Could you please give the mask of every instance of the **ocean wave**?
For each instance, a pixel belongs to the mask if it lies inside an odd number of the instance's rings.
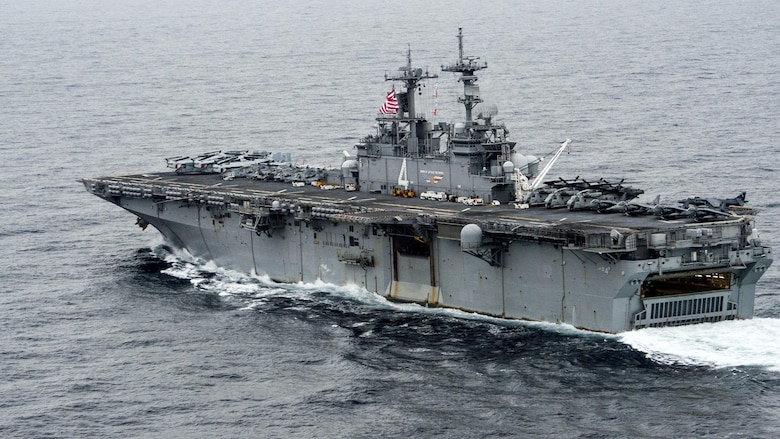
[[[770,318],[755,318],[748,320],[736,320],[676,327],[658,328],[649,328],[620,334],[617,339],[643,353],[652,360],[662,364],[724,368],[757,367],[780,373],[780,319]]]
[[[281,309],[310,316],[314,314],[333,317],[334,310],[348,316],[348,321],[339,321],[359,338],[379,337],[388,334],[365,322],[376,318],[376,313],[389,312],[407,315],[396,318],[387,315],[379,318],[385,323],[394,322],[400,325],[406,322],[433,317],[456,320],[464,324],[488,325],[488,332],[498,340],[517,329],[583,340],[602,340],[609,345],[628,346],[656,364],[672,366],[702,366],[716,368],[757,367],[780,372],[780,319],[762,318],[665,328],[650,328],[613,335],[581,330],[567,324],[504,319],[455,309],[428,307],[419,304],[392,302],[381,296],[354,285],[340,286],[321,282],[285,284],[277,283],[267,277],[224,269],[211,262],[198,259],[186,252],[158,245],[152,251],[169,266],[160,272],[179,279],[188,279],[194,288],[212,293],[242,310],[253,311]],[[580,353],[585,357],[598,357],[598,352]],[[625,361],[636,362],[632,357]]]
[[[210,291],[228,300],[245,301],[245,309],[253,309],[273,298],[282,296],[304,300],[312,300],[317,296],[324,295],[333,299],[354,301],[371,308],[406,313],[422,313],[466,320],[471,320],[508,326],[520,326],[554,332],[559,334],[588,336],[595,334],[590,331],[581,330],[569,324],[505,319],[456,309],[433,307],[413,303],[393,302],[380,295],[355,285],[336,285],[320,281],[310,282],[282,283],[274,282],[266,275],[249,274],[220,267],[214,262],[196,258],[185,250],[175,249],[158,244],[151,250],[168,266],[160,272],[176,278],[189,280],[192,285],[200,289]]]

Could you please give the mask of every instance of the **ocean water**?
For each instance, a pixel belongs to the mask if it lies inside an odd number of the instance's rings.
[[[340,154],[368,132],[389,85],[383,74],[405,64],[408,47],[414,63],[434,72],[457,57],[457,28],[463,27],[465,52],[489,63],[479,80],[484,100],[494,103],[521,151],[543,156],[568,137],[574,140],[572,153],[558,160],[554,175],[623,178],[668,202],[686,196],[729,197],[746,190],[764,241],[780,248],[779,137],[780,133],[780,5],[775,1],[671,1],[447,2],[225,1],[32,1],[0,4],[0,216],[0,437],[456,437],[653,438],[686,437],[771,438],[780,435],[780,267],[772,266],[757,286],[756,319],[605,335],[547,323],[509,322],[458,312],[392,303],[359,289],[321,284],[282,285],[198,260],[166,245],[154,230],[140,231],[131,215],[86,193],[77,178],[163,170],[165,157],[221,149],[261,149],[291,152],[300,163],[338,165]],[[439,118],[452,121],[460,116],[454,75],[439,72]]]

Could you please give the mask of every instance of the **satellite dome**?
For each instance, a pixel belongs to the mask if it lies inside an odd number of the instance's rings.
[[[357,160],[353,159],[347,159],[349,160],[344,160],[341,165],[342,170],[350,169],[354,169],[358,168],[358,164]]]
[[[529,175],[535,175],[538,173],[539,169],[539,164],[540,160],[536,157],[532,155],[530,155],[525,157],[528,162],[528,172],[523,172]]]
[[[503,171],[505,174],[509,174],[513,173],[515,167],[513,163],[511,161],[507,161],[502,165]]]
[[[516,152],[511,152],[510,159],[516,169],[519,169],[523,174],[527,174],[528,160],[525,156],[521,154]]]
[[[460,236],[461,240],[461,249],[462,251],[479,249],[482,239],[482,232],[481,228],[477,225],[472,223],[473,224],[468,224],[462,228]]]
[[[351,177],[353,173],[358,171],[358,164],[357,160],[353,159],[348,159],[343,161],[341,166],[342,176],[346,178]]]

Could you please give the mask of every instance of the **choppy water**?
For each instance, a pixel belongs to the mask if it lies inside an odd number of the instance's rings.
[[[301,162],[338,164],[339,153],[367,133],[386,90],[383,73],[405,63],[407,42],[416,63],[434,70],[455,59],[457,26],[464,27],[466,54],[480,55],[490,66],[480,78],[483,97],[495,103],[522,150],[542,155],[569,136],[576,149],[555,166],[559,175],[625,178],[668,201],[683,196],[732,196],[745,189],[766,241],[780,247],[780,186],[777,179],[780,125],[780,7],[775,1],[601,1],[516,4],[512,2],[353,2],[141,1],[110,2],[41,0],[0,5],[0,188],[0,435],[7,437],[475,437],[776,437],[780,426],[780,274],[774,265],[758,285],[755,320],[641,331],[605,337],[551,324],[506,322],[463,313],[394,304],[360,290],[322,285],[281,285],[197,261],[166,247],[151,229],[142,233],[130,215],[82,191],[78,177],[162,170],[163,157],[219,149],[271,149],[291,152]],[[439,77],[442,119],[456,118],[454,77],[445,73]]]

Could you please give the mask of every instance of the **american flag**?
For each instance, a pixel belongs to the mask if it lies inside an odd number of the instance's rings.
[[[398,103],[395,94],[394,87],[387,95],[384,104],[380,108],[380,113],[385,114],[397,114],[398,108]]]

